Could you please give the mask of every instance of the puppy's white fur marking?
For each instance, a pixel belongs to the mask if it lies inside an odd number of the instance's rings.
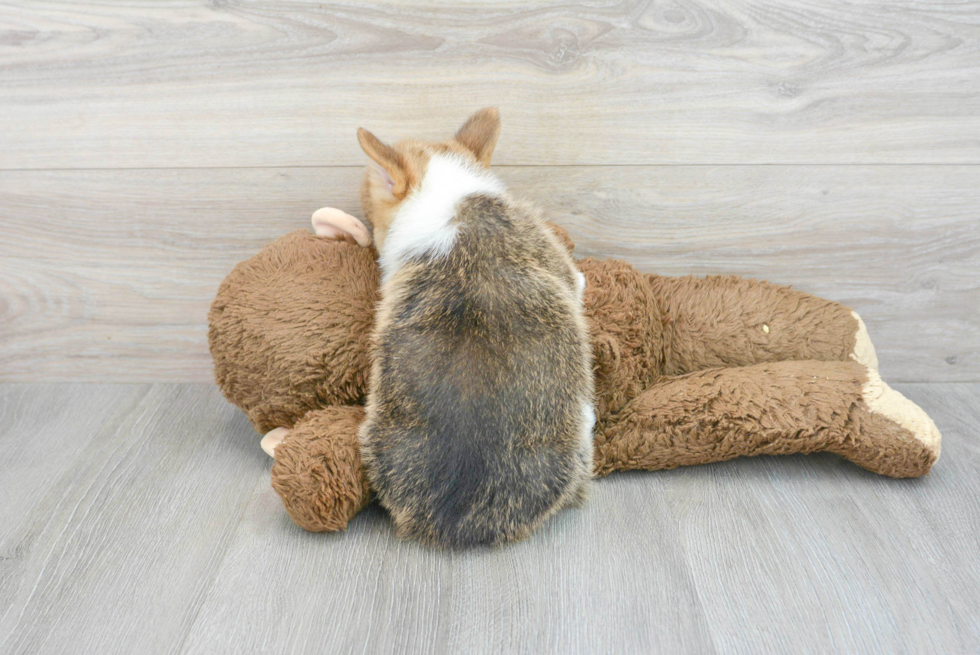
[[[449,253],[455,243],[458,227],[452,223],[457,204],[464,198],[476,194],[499,196],[505,192],[504,184],[494,175],[459,157],[448,155],[435,155],[429,161],[425,175],[418,188],[412,190],[397,212],[390,226],[379,261],[385,283],[407,260],[425,254],[437,257],[444,256]]]
[[[576,284],[577,296],[580,303],[582,303],[584,298],[584,293],[586,286],[586,279],[583,273],[577,271],[575,272]]]
[[[591,404],[585,401],[582,405],[583,420],[582,429],[582,437],[584,442],[591,442],[593,439],[593,433],[596,420],[596,414]]]

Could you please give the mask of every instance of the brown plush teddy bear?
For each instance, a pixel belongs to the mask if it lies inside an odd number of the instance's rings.
[[[599,477],[616,470],[653,470],[720,461],[747,455],[833,452],[873,472],[894,477],[912,477],[927,474],[940,453],[940,433],[924,411],[885,384],[878,375],[874,349],[859,315],[842,305],[776,285],[736,277],[674,278],[643,274],[624,261],[587,259],[577,262],[586,279],[585,310],[591,327],[597,400],[594,469]],[[358,219],[331,208],[314,214],[316,236],[300,230],[284,236],[234,269],[221,285],[211,309],[209,339],[218,384],[227,398],[245,411],[257,431],[268,434],[262,444],[275,457],[271,481],[295,523],[310,531],[341,531],[371,497],[359,454],[358,438],[369,373],[369,346],[379,275],[369,233]],[[562,228],[554,228],[572,250],[573,246]]]

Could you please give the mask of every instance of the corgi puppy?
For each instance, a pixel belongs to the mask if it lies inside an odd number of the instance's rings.
[[[398,536],[448,548],[493,545],[523,539],[553,512],[583,499],[592,473],[594,411],[590,345],[582,308],[584,280],[567,252],[534,209],[511,198],[502,182],[487,169],[501,128],[497,110],[489,107],[474,114],[448,142],[403,141],[389,147],[363,128],[358,131],[359,143],[370,159],[362,189],[362,200],[379,254],[382,284],[373,342],[373,362],[365,420],[359,434],[367,474],[381,504],[392,514]]]

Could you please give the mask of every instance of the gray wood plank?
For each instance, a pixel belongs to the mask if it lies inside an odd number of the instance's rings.
[[[132,388],[119,385],[20,385],[0,384],[0,517],[0,588],[10,567],[6,563],[23,557],[16,544],[8,544],[8,537],[47,495],[51,487],[92,446],[91,442],[117,405],[133,394]]]
[[[730,273],[771,280],[846,303],[862,313],[879,353],[883,375],[891,381],[980,381],[980,166],[670,166],[666,167],[497,167],[499,173],[517,193],[530,196],[576,237],[579,256],[622,257],[644,270],[668,275]],[[359,167],[324,168],[137,171],[37,171],[0,173],[0,300],[5,308],[0,327],[0,380],[210,381],[211,363],[206,344],[206,312],[219,283],[232,267],[287,231],[307,227],[312,210],[329,203],[358,214]]]
[[[944,456],[928,479],[900,481],[877,477],[833,456],[758,458],[664,472],[615,475],[598,482],[586,507],[558,515],[528,542],[493,552],[439,553],[393,539],[385,515],[373,506],[356,519],[346,534],[312,535],[292,527],[271,490],[257,488],[226,559],[185,644],[187,653],[260,652],[813,652],[972,652],[980,648],[980,514],[976,474],[979,456],[980,384],[897,385],[934,415],[945,435]]]
[[[875,476],[830,455],[751,459],[665,473],[670,512],[675,519],[718,652],[871,653],[976,652],[980,647],[980,484],[975,473],[980,465],[980,387],[976,385],[895,385],[931,413],[944,435],[943,456],[926,479],[894,480]]]
[[[350,165],[362,160],[353,134],[360,124],[391,138],[447,136],[474,108],[497,104],[506,118],[498,162],[512,164],[800,163],[980,163],[980,14],[976,5],[915,2],[868,3],[789,1],[650,3],[543,0],[487,3],[323,2],[311,0],[191,3],[99,2],[38,1],[0,3],[0,118],[4,125],[0,168],[47,168]]]
[[[73,466],[55,478],[38,480],[46,495],[3,542],[4,551],[18,553],[16,558],[2,562],[5,571],[0,603],[0,653],[149,653],[178,652],[257,482],[266,483],[267,461],[257,447],[257,437],[234,407],[228,405],[213,386],[184,385],[130,388],[130,396],[117,406]],[[90,407],[73,406],[76,420],[84,424],[88,413],[101,411],[95,399]],[[49,452],[59,446],[49,441],[38,445]]]
[[[184,653],[465,652],[551,653],[631,652],[714,652],[678,543],[658,477],[623,476],[598,482],[586,507],[560,513],[527,541],[497,551],[441,552],[394,540],[387,517],[374,505],[360,514],[343,534],[307,534],[291,523],[272,489],[258,489],[245,513],[235,541],[186,641]]]
[[[341,534],[308,534],[290,523],[267,482],[268,463],[246,423],[210,386],[0,385],[1,444],[33,425],[38,449],[64,470],[45,481],[40,498],[18,488],[5,517],[17,525],[0,542],[0,576],[0,651],[5,653],[222,652],[803,652],[973,652],[980,648],[980,485],[976,475],[980,462],[980,384],[896,384],[933,416],[944,435],[944,454],[928,478],[902,481],[877,477],[832,456],[757,458],[671,471],[614,475],[597,482],[586,506],[561,513],[524,543],[494,551],[442,553],[395,540],[384,512],[371,506]],[[93,435],[66,469],[72,439],[81,430]],[[25,478],[34,464],[16,456],[3,471]]]

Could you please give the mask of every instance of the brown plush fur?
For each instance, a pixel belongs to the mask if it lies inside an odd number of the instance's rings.
[[[870,409],[860,396],[867,369],[849,359],[858,323],[844,306],[769,284],[732,277],[675,279],[641,274],[624,262],[586,260],[578,263],[588,281],[584,306],[592,331],[598,414],[594,464],[597,474],[629,468],[659,469],[718,461],[744,455],[831,451],[883,476],[910,477],[927,474],[939,452],[925,448],[906,428]],[[277,450],[272,480],[291,516],[304,528],[317,531],[342,529],[369,497],[364,474],[357,458],[356,408],[343,420],[314,418],[330,405],[353,405],[363,402],[368,364],[368,340],[378,279],[373,254],[352,244],[296,233],[287,235],[238,267],[220,288],[211,316],[210,340],[219,385],[230,400],[244,409],[258,430],[294,425],[310,409],[310,424],[299,423]]]
[[[378,294],[378,275],[375,250],[358,247],[351,239],[342,242],[316,237],[302,230],[284,236],[249,259],[237,265],[220,286],[209,315],[209,340],[217,383],[228,400],[242,408],[258,431],[265,432],[277,427],[291,427],[309,411],[332,405],[362,404],[366,396],[369,365],[368,348]]]
[[[597,260],[589,258],[579,262],[579,267],[587,282],[584,297],[585,311],[590,323],[597,404],[597,415],[600,421],[621,411],[628,402],[653,384],[663,371],[665,345],[663,325],[658,304],[643,275],[625,262],[614,260]]]
[[[673,377],[664,377],[615,417],[606,417],[605,430],[599,430],[596,445],[596,468],[599,475],[630,469],[656,470],[730,459],[738,456],[775,455],[829,451],[836,453],[867,469],[886,475],[905,477],[927,473],[933,458],[899,426],[870,413],[862,400],[862,386],[866,379],[865,368],[853,361],[779,361],[736,368],[715,368]]]
[[[662,314],[666,344],[663,366],[664,374],[673,375],[715,367],[731,367],[789,360],[841,361],[853,350],[856,322],[849,309],[837,303],[774,284],[731,276],[720,276],[671,278],[654,275],[645,275]],[[740,326],[735,332],[731,326]]]
[[[349,517],[360,511],[370,498],[370,488],[363,468],[359,445],[356,436],[364,417],[363,407],[356,405],[344,406],[333,406],[311,411],[291,430],[289,438],[278,446],[272,470],[272,486],[282,498],[288,513],[299,526],[312,531],[334,531],[344,529]]]

